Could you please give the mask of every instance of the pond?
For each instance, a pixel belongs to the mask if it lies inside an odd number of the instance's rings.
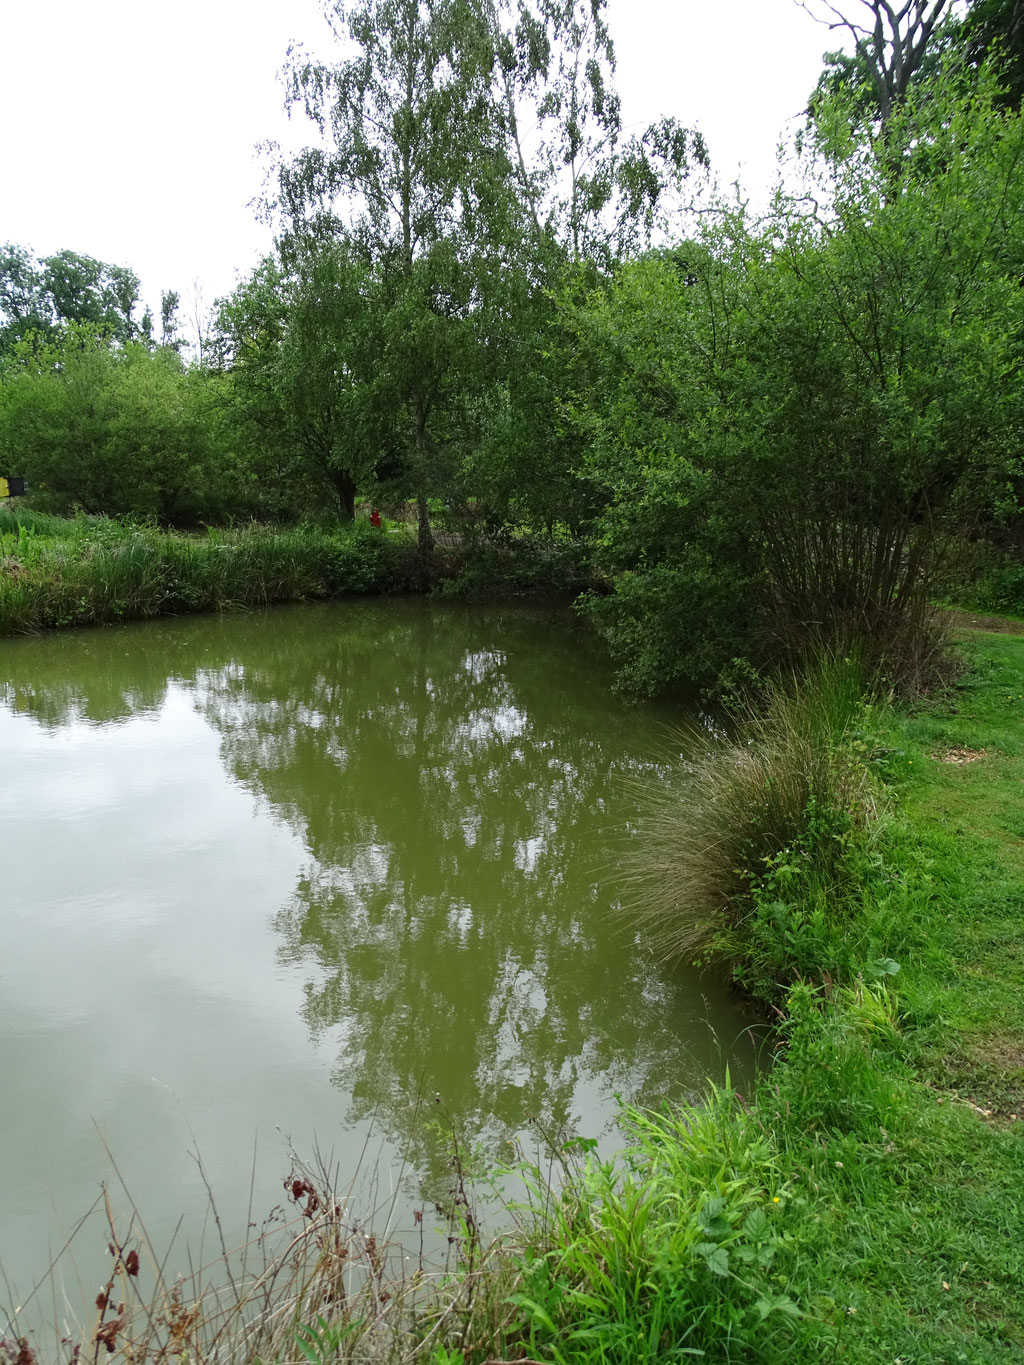
[[[139,625],[0,642],[0,922],[0,1048],[4,1117],[0,1133],[0,1264],[21,1295],[33,1285],[107,1180],[115,1205],[139,1207],[152,1243],[184,1259],[186,1241],[209,1237],[207,1182],[232,1240],[281,1200],[289,1149],[322,1158],[372,1206],[390,1202],[397,1226],[446,1178],[452,1125],[490,1163],[563,1132],[595,1137],[614,1149],[618,1099],[650,1106],[694,1096],[707,1078],[750,1076],[759,1040],[726,984],[659,963],[618,907],[615,865],[636,813],[630,778],[655,773],[667,750],[672,714],[618,702],[600,652],[567,612],[534,606],[476,607],[419,600],[379,600]],[[104,1226],[77,1235],[86,1285],[107,1238]]]

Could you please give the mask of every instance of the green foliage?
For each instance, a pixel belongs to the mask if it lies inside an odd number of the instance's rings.
[[[558,410],[570,351],[551,298],[566,267],[583,273],[650,239],[657,213],[693,165],[707,162],[702,140],[668,120],[639,137],[621,139],[619,103],[610,82],[613,60],[602,0],[538,0],[535,4],[453,0],[390,0],[385,4],[327,7],[339,46],[330,64],[294,52],[288,70],[290,104],[301,107],[321,134],[321,142],[280,167],[275,210],[282,218],[281,265],[288,281],[287,327],[267,335],[261,374],[308,376],[311,404],[299,401],[290,380],[262,386],[291,420],[315,412],[318,428],[331,430],[315,461],[345,468],[362,487],[374,472],[417,501],[422,551],[431,549],[430,499],[460,510],[471,500],[486,503],[491,523],[583,526],[592,504],[572,475],[577,448],[559,427]],[[343,263],[344,280],[327,289],[316,280],[325,262]],[[293,366],[287,348],[296,337],[303,361]],[[531,156],[519,131],[531,127]]]
[[[1021,23],[1020,7],[1016,0],[971,0],[966,13],[955,17],[943,36],[948,46],[960,54],[968,70],[975,70],[987,60],[994,58],[1003,90],[1003,99],[1009,107],[1020,108],[1024,97],[1024,27]]]
[[[277,207],[285,222],[287,242],[300,260],[325,259],[307,243],[341,241],[341,259],[361,262],[373,299],[333,343],[340,348],[352,410],[351,447],[361,452],[363,433],[386,423],[391,432],[380,455],[397,459],[417,498],[422,551],[432,548],[428,498],[445,490],[455,441],[464,417],[480,349],[475,333],[479,310],[471,307],[477,282],[486,272],[497,245],[490,240],[489,196],[497,192],[500,213],[511,213],[514,205],[503,191],[503,155],[487,110],[491,52],[482,10],[459,0],[426,4],[416,0],[393,0],[331,13],[343,59],[330,66],[296,54],[288,70],[291,103],[302,106],[329,145],[310,149],[280,168]],[[335,214],[339,197],[347,196],[345,223]],[[361,308],[357,291],[348,307]]]
[[[523,1286],[509,1300],[519,1311],[518,1335],[533,1355],[564,1365],[576,1362],[636,1363],[707,1356],[722,1360],[781,1359],[805,1315],[783,1287],[798,1250],[782,1208],[787,1191],[772,1140],[745,1115],[736,1096],[727,1090],[712,1093],[701,1107],[666,1117],[627,1111],[625,1118],[631,1145],[617,1162],[590,1160],[570,1176],[554,1214],[541,1222],[522,1270]]]
[[[1013,615],[1019,617],[1024,616],[1024,565],[1017,559],[1008,557],[996,565],[979,581],[972,585],[966,603],[983,609]]]
[[[342,1358],[342,1350],[348,1339],[359,1334],[363,1324],[358,1320],[350,1320],[333,1324],[327,1321],[322,1315],[318,1315],[315,1324],[303,1324],[295,1329],[295,1344],[309,1365],[327,1365]]]
[[[770,218],[754,226],[742,212],[725,212],[696,241],[623,268],[611,293],[595,294],[576,319],[592,382],[572,415],[589,446],[585,470],[607,503],[596,520],[597,562],[613,591],[591,605],[630,683],[650,692],[676,679],[709,685],[738,657],[757,667],[774,657],[858,642],[869,668],[911,688],[934,673],[942,636],[927,604],[953,533],[984,520],[1018,471],[1021,370],[1017,360],[1024,305],[1017,278],[1024,253],[1024,214],[1010,189],[1024,148],[1024,121],[995,106],[995,83],[981,78],[969,101],[952,80],[910,97],[891,114],[886,147],[904,147],[909,158],[895,193],[889,163],[851,123],[846,105],[831,106],[835,139],[845,138],[842,161],[810,162],[817,212],[781,195]]]
[[[894,107],[914,89],[927,86],[943,64],[960,69],[965,91],[969,90],[982,66],[997,70],[1000,84],[999,104],[1019,109],[1024,95],[1024,34],[1017,0],[969,0],[963,5],[950,5],[947,0],[913,0],[912,4],[892,8],[876,0],[865,0],[869,13],[846,18],[830,5],[831,28],[843,30],[854,40],[853,50],[826,53],[825,68],[808,105],[813,124],[819,105],[838,95],[851,101],[864,125],[885,123]]]
[[[942,598],[957,605],[982,611],[1024,617],[1024,566],[1019,551],[1005,548],[987,541],[979,541],[962,548],[956,565],[941,586]]]
[[[148,312],[137,318],[139,279],[130,268],[108,264],[66,249],[38,262],[28,249],[9,243],[0,248],[0,357],[32,334],[49,336],[69,324],[93,333],[110,335],[120,342],[151,339],[152,320]]]
[[[61,512],[75,506],[91,513],[148,517],[168,523],[187,524],[251,512],[261,505],[250,473],[237,457],[234,433],[225,420],[225,378],[186,370],[175,351],[132,342],[118,346],[109,335],[71,324],[46,342],[38,338],[15,345],[0,379],[0,464],[25,475],[37,503]]]
[[[363,263],[343,246],[292,247],[288,264],[267,258],[221,307],[218,322],[223,344],[230,355],[231,397],[240,433],[253,454],[251,462],[264,478],[287,490],[292,505],[309,511],[327,504],[351,521],[356,493],[371,484],[381,463],[396,446],[394,409],[378,396],[379,374],[369,357],[381,355],[380,337],[369,273]]]
[[[505,534],[476,538],[466,535],[459,550],[457,570],[439,583],[440,591],[447,595],[476,599],[520,593],[551,593],[573,597],[587,584],[588,576],[581,545],[569,537],[534,532],[517,535]]]

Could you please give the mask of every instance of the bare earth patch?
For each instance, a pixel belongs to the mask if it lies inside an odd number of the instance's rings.
[[[1024,1044],[1018,1038],[1004,1034],[992,1034],[985,1037],[976,1037],[970,1040],[963,1055],[967,1066],[963,1075],[958,1077],[954,1097],[961,1103],[965,1103],[983,1118],[1024,1123]]]
[[[943,613],[955,629],[978,630],[1001,634],[1024,635],[1024,623],[1009,618],[955,609],[946,609]]]
[[[975,750],[959,747],[955,747],[947,750],[933,753],[930,757],[935,761],[949,764],[964,765],[979,761],[987,756],[987,751],[983,749]]]

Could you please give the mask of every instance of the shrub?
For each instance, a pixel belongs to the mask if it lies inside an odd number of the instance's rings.
[[[823,643],[841,652],[856,643],[871,666],[914,691],[933,676],[942,638],[929,604],[939,585],[949,538],[972,534],[1016,488],[1022,387],[1019,348],[1024,306],[1015,263],[1024,231],[1022,200],[1007,193],[1024,151],[1024,117],[1002,112],[991,73],[978,72],[968,101],[954,78],[908,94],[888,125],[883,158],[866,132],[840,164],[805,153],[808,197],[776,196],[771,213],[754,222],[743,208],[705,217],[696,239],[625,265],[574,314],[588,387],[568,414],[586,448],[581,470],[604,502],[593,523],[595,563],[612,590],[595,604],[598,621],[630,684],[650,693],[677,680],[713,687],[727,661],[739,655],[756,667],[805,658]],[[892,191],[890,154],[907,156],[898,194]],[[841,102],[828,113],[834,128],[849,131],[850,109]]]

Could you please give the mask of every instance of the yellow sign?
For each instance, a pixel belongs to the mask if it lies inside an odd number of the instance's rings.
[[[0,476],[0,498],[6,498],[10,496],[8,479],[6,477]]]

